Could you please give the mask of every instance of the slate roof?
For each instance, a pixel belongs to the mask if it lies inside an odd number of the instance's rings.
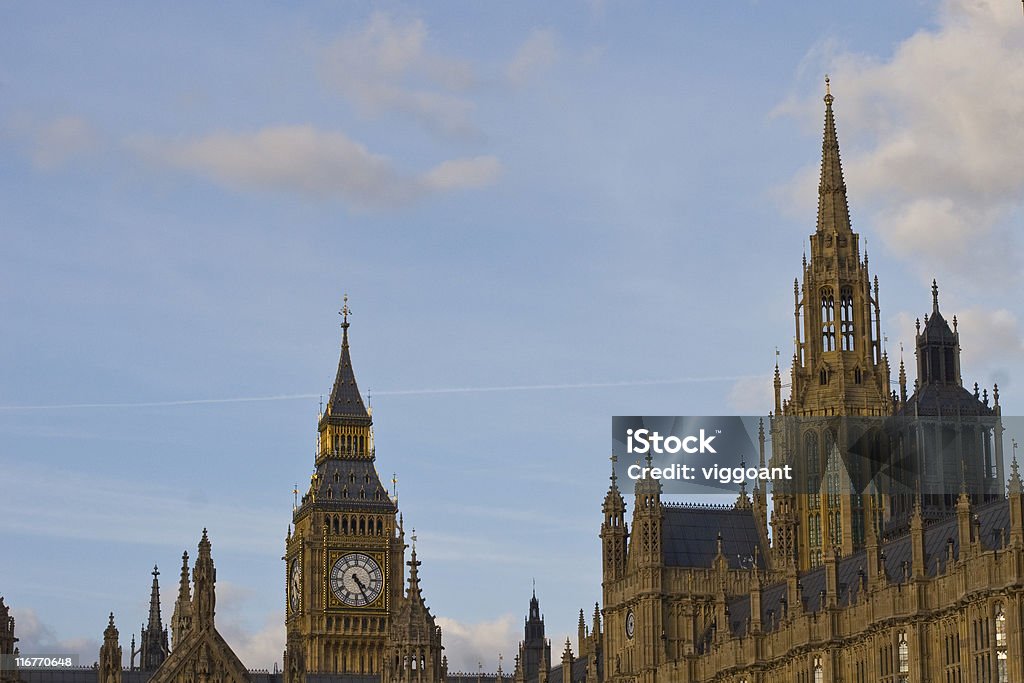
[[[752,509],[736,509],[729,506],[721,507],[665,504],[663,522],[663,555],[666,566],[710,568],[718,552],[718,534],[722,535],[723,553],[732,569],[749,568],[753,566],[756,546],[757,565],[764,570],[767,550],[757,529],[757,523]]]
[[[904,416],[911,417],[916,415],[925,416],[955,415],[976,416],[993,416],[995,411],[973,395],[970,391],[959,385],[944,383],[927,383],[918,389],[908,399],[906,405],[899,413]]]
[[[363,510],[385,514],[392,514],[398,509],[380,480],[373,461],[364,459],[341,459],[327,458],[317,468],[315,501],[310,500],[308,494],[303,497],[302,503],[294,515],[296,520],[314,506],[321,510]]]
[[[361,397],[355,378],[350,355],[348,339],[348,329],[349,323],[342,323],[343,331],[342,347],[336,377],[327,406],[325,418],[350,418],[362,423],[369,423],[370,417]]]
[[[950,517],[924,528],[925,541],[924,546],[926,571],[928,576],[935,576],[939,568],[945,569],[948,539],[953,539],[954,555],[958,555],[960,543],[956,517]],[[980,522],[980,538],[984,549],[993,550],[1003,547],[1003,532],[1009,534],[1009,504],[1005,499],[973,508]],[[912,558],[911,537],[907,534],[879,546],[884,556],[884,567],[889,581],[898,584],[907,582]],[[838,606],[849,605],[860,589],[859,571],[867,571],[867,551],[860,551],[837,561]],[[805,612],[818,612],[821,608],[821,598],[826,586],[825,567],[818,567],[799,576]],[[763,629],[771,630],[784,611],[783,602],[786,598],[787,586],[784,582],[766,587],[762,590],[761,607]],[[728,604],[730,627],[733,634],[744,635],[747,629],[747,619],[750,613],[749,594],[731,599]],[[774,621],[769,618],[769,612],[774,612]]]
[[[571,681],[576,682],[585,680],[588,661],[589,657],[581,657],[573,660],[572,665],[572,672]],[[563,677],[563,665],[559,663],[550,669],[548,676],[549,683],[562,683]]]

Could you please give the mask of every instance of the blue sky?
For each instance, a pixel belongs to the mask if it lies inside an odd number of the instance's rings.
[[[442,620],[452,668],[496,668],[499,651],[511,660],[534,576],[550,634],[558,642],[599,598],[599,507],[606,487],[609,416],[616,414],[766,413],[776,346],[786,360],[792,344],[792,282],[814,222],[824,73],[830,72],[854,227],[866,237],[892,357],[913,344],[913,319],[930,311],[930,280],[938,277],[944,311],[959,315],[966,382],[999,383],[1007,413],[1024,406],[1020,242],[1024,100],[1024,12],[1011,0],[874,3],[627,3],[601,2],[418,5],[387,3],[63,5],[0,5],[1,350],[6,361],[0,384],[0,537],[0,590],[14,609],[23,646],[77,649],[92,663],[109,610],[115,611],[124,646],[146,615],[151,565],[163,569],[165,618],[170,614],[179,559],[209,526],[219,578],[218,623],[249,666],[272,666],[283,648],[283,546],[295,481],[304,484],[311,471],[318,395],[329,391],[337,360],[341,295],[351,296],[353,359],[360,387],[373,393],[379,469],[386,480],[396,471],[406,525],[417,529],[427,603]],[[521,387],[480,393],[438,389]]]

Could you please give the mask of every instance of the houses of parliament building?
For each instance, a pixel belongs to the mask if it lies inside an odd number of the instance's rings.
[[[402,515],[377,474],[371,415],[360,395],[350,357],[348,307],[343,308],[340,360],[330,397],[319,417],[315,475],[296,505],[285,537],[282,572],[286,641],[282,672],[248,672],[215,627],[216,578],[211,541],[204,530],[193,565],[184,554],[169,634],[160,615],[158,572],[154,571],[148,622],[126,657],[111,613],[96,667],[66,671],[0,669],[0,683],[631,683],[1024,683],[1024,488],[1014,451],[1009,473],[1004,472],[1004,427],[998,390],[967,389],[962,378],[958,324],[941,313],[938,287],[933,283],[930,311],[916,327],[916,380],[912,382],[901,358],[894,373],[882,341],[879,286],[851,224],[831,96],[827,88],[816,228],[794,287],[795,343],[788,397],[776,364],[773,409],[761,429],[762,461],[769,440],[773,458],[789,458],[801,473],[799,486],[775,490],[742,488],[734,504],[723,506],[669,503],[656,480],[639,479],[632,491],[621,491],[614,473],[601,508],[602,597],[589,620],[580,611],[577,642],[555,643],[555,662],[536,594],[530,600],[522,641],[512,672],[467,675],[448,672],[441,631],[423,597],[414,537],[406,538]],[[0,599],[0,654],[17,652],[15,623]],[[624,495],[634,494],[631,511]]]

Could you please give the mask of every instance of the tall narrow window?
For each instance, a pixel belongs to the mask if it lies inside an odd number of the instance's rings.
[[[996,647],[997,683],[1008,683],[1008,658],[1006,617],[1002,603],[997,603],[995,614],[995,635]]]
[[[909,666],[909,650],[906,633],[905,631],[900,631],[898,637],[897,653],[898,657],[898,670],[900,683],[904,683],[908,680]]]
[[[835,330],[835,304],[833,292],[830,287],[821,289],[821,313],[822,335],[822,351],[831,351],[835,350],[836,339]]]
[[[840,320],[840,326],[842,350],[846,351],[850,351],[854,350],[854,309],[852,289],[845,287],[841,291]]]
[[[822,660],[820,656],[816,656],[814,659],[813,669],[814,683],[823,683],[823,671]]]

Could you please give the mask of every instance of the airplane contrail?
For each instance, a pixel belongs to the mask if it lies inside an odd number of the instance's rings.
[[[648,386],[727,381],[756,378],[763,375],[736,375],[730,376],[691,377],[682,378],[581,383],[507,385],[503,386],[430,388],[416,389],[370,390],[367,395],[373,397],[388,396],[405,396],[526,391],[562,390]],[[34,411],[84,409],[166,407],[218,404],[317,399],[322,394],[281,394],[262,396],[172,400],[164,401],[70,403],[66,404],[0,405],[0,411]]]

